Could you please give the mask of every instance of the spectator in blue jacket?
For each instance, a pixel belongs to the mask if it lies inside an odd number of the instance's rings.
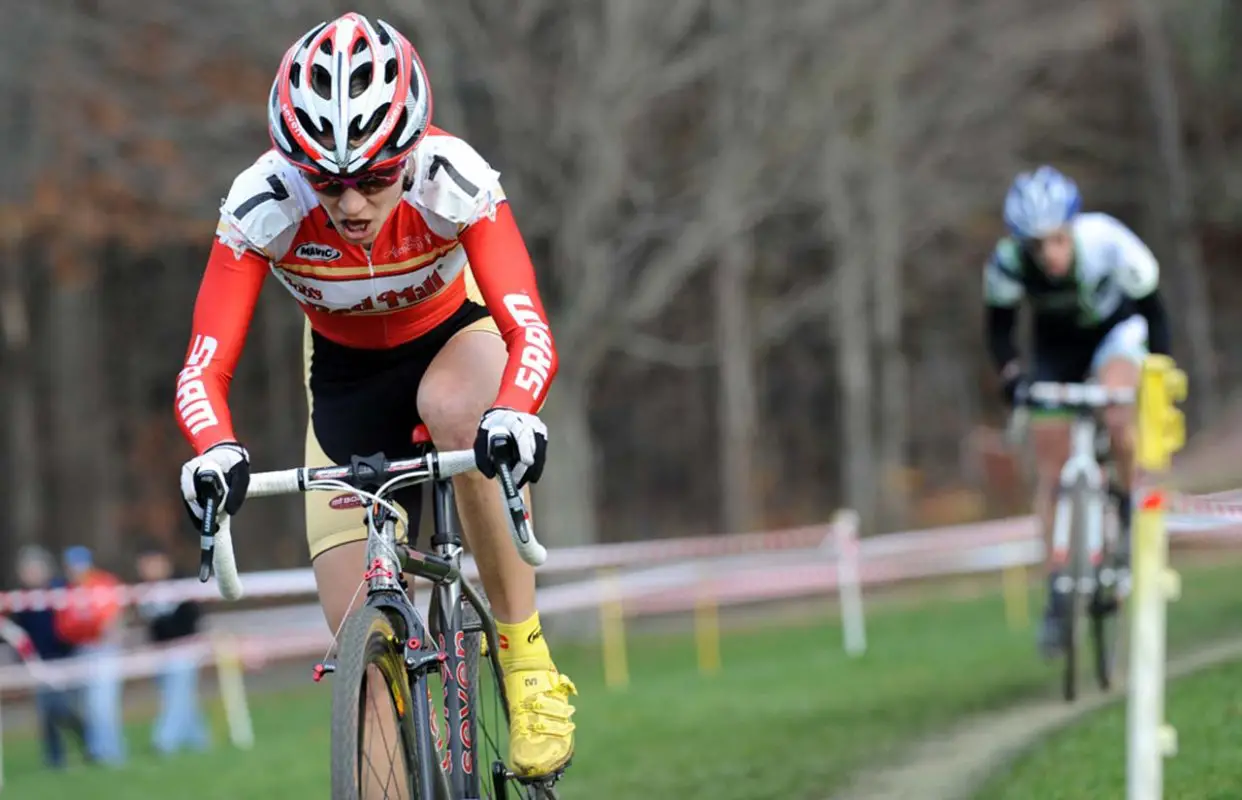
[[[57,769],[64,767],[66,755],[62,734],[67,732],[77,741],[86,759],[91,760],[87,750],[83,720],[76,708],[77,693],[70,690],[41,685],[35,695],[41,730],[44,758],[48,766]],[[49,608],[38,610],[24,610],[11,613],[10,619],[25,631],[38,657],[45,662],[68,658],[74,654],[74,648],[59,637],[55,629],[54,612]],[[31,545],[21,548],[17,558],[18,579],[24,589],[43,590],[63,587],[66,583],[55,575],[55,562],[50,553],[40,547]]]

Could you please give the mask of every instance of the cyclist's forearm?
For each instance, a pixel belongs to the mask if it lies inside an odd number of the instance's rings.
[[[1154,290],[1144,297],[1136,300],[1136,309],[1146,318],[1148,325],[1148,340],[1149,348],[1152,353],[1168,355],[1170,351],[1170,328],[1167,314],[1158,291]]]
[[[175,406],[177,419],[183,434],[199,454],[216,443],[235,439],[227,404],[228,387],[239,357],[268,266],[261,256],[249,251],[236,255],[218,239],[213,246],[196,301],[189,345],[183,366],[177,377]]]
[[[494,219],[481,219],[462,232],[461,238],[480,292],[505,341],[509,357],[495,404],[530,413],[537,412],[542,406],[559,362],[547,317],[537,290],[534,267],[509,205],[506,201],[497,207]]]
[[[1017,351],[1014,341],[1014,332],[1016,325],[1016,308],[988,305],[985,311],[985,328],[989,354],[997,372],[1003,372],[1005,368],[1017,358]]]

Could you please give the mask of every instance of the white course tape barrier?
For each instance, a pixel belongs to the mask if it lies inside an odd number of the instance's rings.
[[[554,549],[540,574],[567,573],[628,567],[633,571],[611,577],[607,586],[599,577],[541,588],[538,602],[544,616],[586,610],[620,598],[628,616],[691,610],[706,594],[719,604],[735,604],[835,592],[841,604],[844,649],[852,656],[866,651],[862,588],[922,578],[998,570],[1041,563],[1044,555],[1033,516],[858,539],[856,516],[844,511],[832,523],[784,531]],[[271,659],[303,658],[324,653],[332,640],[316,604],[212,614],[208,618],[212,633],[172,647],[145,648],[120,655],[120,672],[126,680],[156,675],[172,655],[216,662],[232,742],[240,748],[253,745],[253,731],[241,676],[245,667],[254,668]],[[1172,543],[1242,541],[1242,491],[1199,497],[1173,495],[1166,521]],[[23,663],[0,667],[0,695],[45,687],[81,684],[93,671],[90,661],[78,658],[46,663],[30,657],[21,633],[0,617],[0,634],[29,658]],[[129,604],[153,600],[217,600],[217,587],[190,579],[109,589],[101,596]],[[315,594],[313,572],[308,569],[244,573],[248,597],[288,598]],[[81,590],[0,593],[0,612],[31,608],[62,608],[72,602],[95,602],[101,597]],[[478,577],[471,561],[463,571],[471,578]]]
[[[539,568],[540,575],[553,575],[608,568],[639,566],[693,558],[773,552],[816,547],[832,532],[829,525],[814,525],[789,530],[618,543],[551,549],[547,563]],[[118,598],[125,605],[186,600],[220,601],[220,591],[210,582],[201,584],[195,577],[165,582],[127,585],[117,588],[84,589],[23,590],[0,593],[0,614],[26,609],[63,608],[72,602],[96,602]],[[242,573],[247,599],[278,598],[313,595],[316,591],[313,570],[306,568]],[[468,555],[463,561],[463,575],[469,579],[478,579],[477,566]]]

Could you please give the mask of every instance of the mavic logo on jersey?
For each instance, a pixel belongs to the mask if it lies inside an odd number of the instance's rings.
[[[319,243],[313,242],[307,242],[299,245],[294,252],[295,257],[307,260],[328,262],[339,259],[342,255],[342,252],[333,247]]]
[[[176,397],[178,412],[184,425],[192,436],[197,436],[202,430],[218,424],[219,420],[209,400],[206,389],[201,377],[214,356],[218,345],[217,340],[213,337],[200,334],[196,336],[185,366],[178,375]]]
[[[530,392],[533,398],[539,399],[548,382],[553,360],[552,339],[549,327],[535,308],[532,300],[527,294],[513,293],[504,296],[503,301],[506,308],[522,329],[525,342],[520,359],[521,366],[514,380],[517,386]]]

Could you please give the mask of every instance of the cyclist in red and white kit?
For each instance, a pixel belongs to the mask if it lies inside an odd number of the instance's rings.
[[[412,429],[423,422],[439,449],[474,448],[480,472],[454,478],[459,513],[496,619],[511,711],[510,769],[529,778],[561,770],[573,754],[573,682],[557,671],[544,639],[535,605],[535,579],[512,543],[486,442],[499,435],[510,439],[519,459],[511,465],[519,485],[538,480],[546,458],[547,429],[537,416],[557,368],[556,351],[536,285],[534,269],[495,170],[466,142],[431,125],[432,99],[426,73],[410,42],[389,24],[352,13],[314,27],[286,52],[271,89],[268,127],[273,147],[236,178],[221,208],[220,220],[195,307],[190,345],[177,384],[175,413],[196,454],[182,469],[181,484],[186,506],[196,520],[204,514],[194,478],[205,471],[220,475],[228,490],[222,508],[235,515],[246,495],[250,459],[230,421],[227,393],[263,282],[270,272],[292,294],[307,316],[304,350],[308,402],[307,463],[319,465],[383,451],[390,459],[413,456]],[[354,504],[324,492],[307,494],[307,540],[323,612],[334,631],[350,608],[365,558],[365,532]],[[418,519],[418,489],[396,495],[412,521]]]

